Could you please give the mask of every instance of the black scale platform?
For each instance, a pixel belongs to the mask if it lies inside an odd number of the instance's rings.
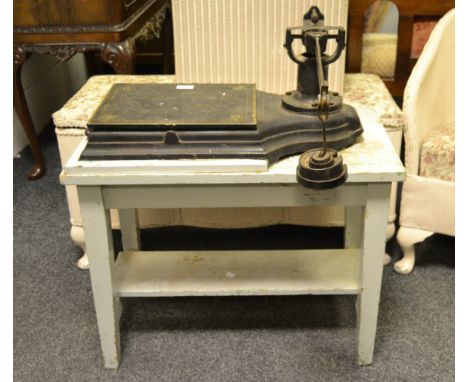
[[[282,96],[256,90],[254,84],[114,84],[103,101],[89,121],[87,130],[88,142],[81,156],[81,160],[92,160],[217,158],[267,159],[271,164],[286,156],[297,154],[322,145],[322,124],[314,113],[302,113],[289,110],[282,105]],[[341,97],[334,93],[336,107],[332,105],[327,124],[327,139],[329,147],[338,150],[353,144],[362,130],[356,111],[350,106],[341,103]]]

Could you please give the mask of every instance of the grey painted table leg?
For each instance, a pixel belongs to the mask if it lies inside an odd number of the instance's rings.
[[[109,211],[104,208],[101,188],[97,186],[78,186],[78,192],[85,235],[86,245],[90,266],[90,273],[99,332],[105,368],[114,369],[118,368],[120,363],[120,337],[119,322],[121,310],[120,299],[115,296],[112,285],[114,262],[114,253]]]
[[[344,242],[345,243],[344,247],[348,249],[351,248],[360,248],[362,239],[362,213],[363,209],[362,206],[347,206],[345,209],[345,228],[344,235],[345,233]]]
[[[129,250],[141,250],[140,241],[140,235],[138,219],[138,209],[119,209],[119,217],[122,236],[122,246],[124,251]]]
[[[368,365],[372,363],[377,325],[381,285],[383,269],[383,256],[385,249],[387,222],[391,183],[370,183],[368,186],[367,200],[363,216],[363,234],[361,250],[361,292],[358,296],[357,303],[357,328],[358,364],[363,365]]]

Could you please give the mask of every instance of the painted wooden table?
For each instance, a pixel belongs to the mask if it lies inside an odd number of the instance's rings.
[[[85,162],[78,159],[86,141],[81,143],[61,173],[61,184],[77,186],[90,264],[91,279],[105,368],[118,368],[120,361],[119,321],[121,312],[120,298],[127,297],[325,294],[357,294],[357,360],[360,365],[372,364],[383,266],[391,182],[404,180],[405,170],[386,133],[370,111],[361,108],[359,112],[365,131],[356,144],[342,151],[349,175],[347,182],[338,188],[325,191],[315,191],[303,188],[296,181],[297,156],[287,158],[268,168],[266,162],[259,160],[187,160],[165,161],[158,160]],[[185,251],[141,252],[136,208],[187,208],[309,206],[310,205],[341,205],[346,207],[345,248],[324,250],[212,251]],[[120,214],[123,250],[114,261],[109,209],[118,209]]]

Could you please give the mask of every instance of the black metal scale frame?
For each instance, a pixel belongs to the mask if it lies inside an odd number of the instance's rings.
[[[328,65],[338,59],[344,47],[344,30],[340,28],[323,27],[323,16],[317,7],[312,7],[304,16],[304,26],[287,29],[285,46],[291,59],[299,65],[297,89],[282,96],[259,91],[253,84],[114,84],[87,124],[88,143],[81,155],[80,160],[187,159],[218,158],[267,159],[270,165],[287,156],[303,153],[307,150],[323,148],[325,144],[332,150],[339,150],[352,145],[363,130],[358,116],[353,107],[343,104],[339,93],[329,92],[327,79]],[[293,39],[301,39],[306,51],[298,56],[292,49]],[[298,181],[307,187],[326,188],[336,186],[335,182],[321,184],[302,182],[298,170]],[[319,107],[325,96],[327,100],[326,133]],[[330,38],[336,40],[336,51],[330,55],[324,54]],[[308,168],[300,174],[306,177],[315,172],[314,168]],[[324,168],[323,157],[326,150],[319,155],[320,168]],[[328,176],[321,169],[319,177]],[[336,34],[329,33],[334,29],[338,30]],[[328,159],[337,157],[331,154]]]
[[[286,156],[301,153],[309,149],[322,146],[321,122],[307,114],[293,112],[281,106],[282,96],[255,91],[255,86],[243,84],[237,85],[207,84],[193,85],[193,89],[179,88],[171,84],[116,84],[88,124],[88,143],[81,157],[85,160],[213,158],[238,158],[267,159],[271,164]],[[327,131],[327,139],[331,147],[341,149],[352,144],[361,130],[356,122],[357,114],[351,107],[345,105],[339,110],[330,114]]]

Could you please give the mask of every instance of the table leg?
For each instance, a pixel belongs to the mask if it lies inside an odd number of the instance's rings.
[[[33,126],[32,118],[29,112],[21,80],[21,73],[22,67],[29,55],[22,46],[14,46],[13,51],[14,58],[13,56],[14,67],[13,69],[14,97],[13,101],[15,110],[30,144],[34,160],[34,167],[27,175],[30,180],[35,180],[40,178],[44,173],[44,169],[42,155],[38,138]]]
[[[122,246],[124,251],[129,250],[140,250],[140,234],[138,220],[138,209],[119,209],[119,217],[122,236]]]
[[[110,212],[104,208],[101,188],[96,186],[77,187],[85,235],[86,245],[90,266],[90,273],[99,333],[105,368],[115,369],[119,367],[120,361],[120,337],[119,322],[121,310],[120,301],[113,291],[113,278],[114,256],[112,233],[110,219]]]
[[[385,251],[386,233],[391,183],[381,183],[377,184],[369,184],[366,205],[364,210],[363,223],[363,233],[361,249],[361,292],[357,300],[357,332],[358,364],[363,365],[367,365],[372,364],[378,315],[378,310],[383,269],[383,255]]]
[[[344,229],[345,239],[344,237],[345,248],[360,248],[362,239],[362,226],[363,222],[362,217],[362,213],[363,209],[362,206],[347,206],[345,209],[345,231]]]
[[[100,54],[103,61],[112,66],[112,67],[117,74],[133,74],[135,66],[135,45],[133,40],[134,39],[130,38],[126,40],[118,43],[107,43],[103,48]]]

